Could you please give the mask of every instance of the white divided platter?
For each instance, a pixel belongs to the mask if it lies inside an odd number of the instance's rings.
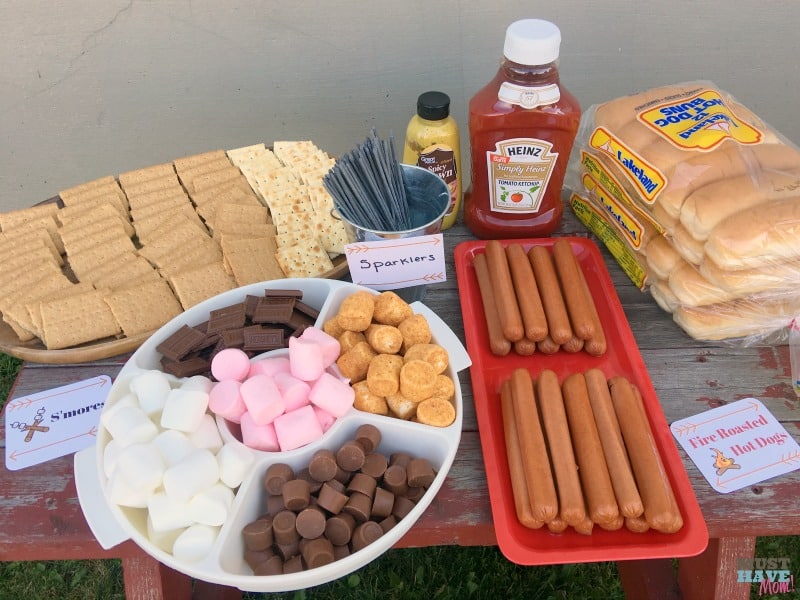
[[[106,497],[107,480],[103,468],[104,449],[111,439],[109,432],[99,424],[96,445],[75,455],[75,477],[81,507],[92,530],[101,545],[107,549],[130,538],[155,559],[193,578],[255,592],[287,591],[311,587],[337,579],[362,567],[388,550],[408,531],[435,498],[452,465],[461,436],[463,408],[458,372],[470,366],[470,359],[461,342],[439,317],[423,304],[416,302],[411,305],[415,313],[423,314],[429,323],[434,341],[448,350],[450,361],[447,373],[455,383],[456,421],[448,427],[438,428],[385,416],[369,414],[352,408],[331,427],[319,441],[295,450],[276,453],[253,451],[256,457],[251,472],[238,489],[228,519],[222,526],[209,555],[196,562],[182,561],[155,546],[147,537],[147,510],[119,507]],[[267,468],[275,462],[283,462],[298,470],[307,466],[313,454],[321,448],[335,449],[354,436],[358,427],[366,422],[380,429],[383,438],[377,451],[385,455],[401,451],[430,460],[437,473],[434,481],[409,514],[379,539],[364,548],[328,565],[291,574],[256,576],[244,560],[243,527],[263,513],[265,494],[262,481]],[[247,295],[261,295],[265,289],[300,289],[303,293],[303,301],[319,310],[318,326],[337,312],[343,299],[354,292],[368,288],[337,280],[317,279],[285,279],[265,282],[231,290],[194,306],[165,325],[144,342],[123,367],[110,390],[103,410],[109,410],[128,390],[128,382],[137,374],[160,367],[160,354],[155,350],[158,345],[184,324],[194,326],[207,320],[210,311],[243,301]],[[222,427],[223,440],[229,441],[232,435]]]

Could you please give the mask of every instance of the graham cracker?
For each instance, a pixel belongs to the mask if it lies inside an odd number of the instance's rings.
[[[228,290],[236,287],[236,282],[227,272],[221,263],[211,263],[189,268],[174,274],[170,275],[168,279],[172,288],[184,309],[187,309],[206,299]]]
[[[150,166],[121,173],[118,176],[119,183],[124,188],[135,184],[165,176],[175,175],[174,167],[171,162]]]
[[[173,160],[176,171],[180,172],[187,169],[212,160],[226,157],[224,150],[214,150],[212,151],[190,155]]]
[[[72,254],[67,255],[67,261],[76,277],[80,282],[92,269],[107,262],[112,261],[119,255],[136,249],[132,241],[128,237],[122,238],[114,238],[110,240],[90,246]]]
[[[136,286],[117,290],[106,294],[103,298],[121,327],[124,335],[131,336],[152,331],[158,328],[182,312],[182,308],[166,280],[159,278],[141,282]]]
[[[279,279],[285,276],[276,258],[274,241],[267,238],[224,238],[222,245],[224,255],[228,266],[236,282],[240,286],[267,280]]]
[[[92,290],[84,293],[55,299],[41,303],[43,342],[48,350],[60,349],[119,335],[122,330],[112,311],[103,299],[103,290]]]
[[[35,220],[43,216],[52,215],[60,209],[56,202],[49,202],[21,209],[0,213],[0,230],[6,231],[32,220]]]

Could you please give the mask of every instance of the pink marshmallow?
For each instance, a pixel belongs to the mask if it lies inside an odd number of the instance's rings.
[[[241,384],[240,391],[243,401],[253,421],[259,425],[266,425],[284,412],[285,408],[285,402],[275,382],[274,378],[268,375],[260,374],[249,378]]]
[[[333,375],[326,372],[313,384],[309,396],[310,402],[328,412],[336,417],[341,417],[351,408],[354,402],[355,393],[352,387],[347,383]]]
[[[274,374],[274,380],[284,400],[285,406],[285,411],[288,412],[309,404],[309,399],[310,385],[306,382],[295,377],[288,373],[280,373]]]
[[[304,330],[300,337],[301,339],[308,340],[315,342],[319,345],[322,352],[324,366],[328,367],[334,363],[338,358],[341,350],[341,346],[338,340],[321,329],[314,327],[309,327]]]
[[[287,451],[301,447],[322,437],[323,432],[320,424],[311,405],[307,405],[298,409],[283,414],[274,421],[274,428],[281,451]]]
[[[319,378],[323,373],[325,369],[322,350],[319,344],[311,340],[295,337],[289,337],[289,357],[291,369],[291,374],[299,379],[306,381],[313,381]]]
[[[236,423],[239,423],[243,414],[246,410],[246,406],[241,396],[240,389],[242,384],[239,381],[232,379],[216,382],[213,386],[209,394],[209,408],[216,414],[220,415],[226,419]]]
[[[319,422],[323,432],[327,432],[334,423],[336,422],[337,418],[333,415],[322,409],[317,406],[313,406],[314,411],[317,418]]]
[[[249,376],[260,374],[273,375],[280,372],[290,373],[290,362],[288,356],[281,356],[279,357],[274,357],[261,359],[253,362],[250,367]]]
[[[217,381],[232,379],[239,381],[243,381],[249,373],[250,367],[250,363],[249,358],[245,352],[237,348],[226,348],[217,353],[211,361],[211,373]]]
[[[241,425],[242,439],[243,443],[250,448],[271,452],[275,452],[280,450],[275,428],[272,423],[265,425],[257,425],[252,419],[249,413],[245,413],[242,417]]]

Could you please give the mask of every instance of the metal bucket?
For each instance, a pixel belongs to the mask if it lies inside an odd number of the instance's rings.
[[[443,220],[450,203],[450,191],[445,181],[435,174],[421,167],[402,164],[401,169],[411,222],[411,226],[407,229],[395,231],[379,231],[370,229],[351,221],[340,214],[336,214],[351,230],[352,236],[356,242],[402,239],[440,233]],[[392,290],[409,302],[423,299],[428,285],[419,285]]]

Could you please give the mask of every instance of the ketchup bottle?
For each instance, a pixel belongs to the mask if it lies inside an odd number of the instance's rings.
[[[562,187],[566,167],[580,121],[581,111],[578,101],[559,83],[558,63],[561,38],[559,27],[545,20],[527,19],[514,22],[507,28],[502,61],[496,76],[469,101],[472,187],[465,196],[464,215],[465,223],[475,236],[484,239],[535,237],[548,235],[558,226],[563,212]]]

